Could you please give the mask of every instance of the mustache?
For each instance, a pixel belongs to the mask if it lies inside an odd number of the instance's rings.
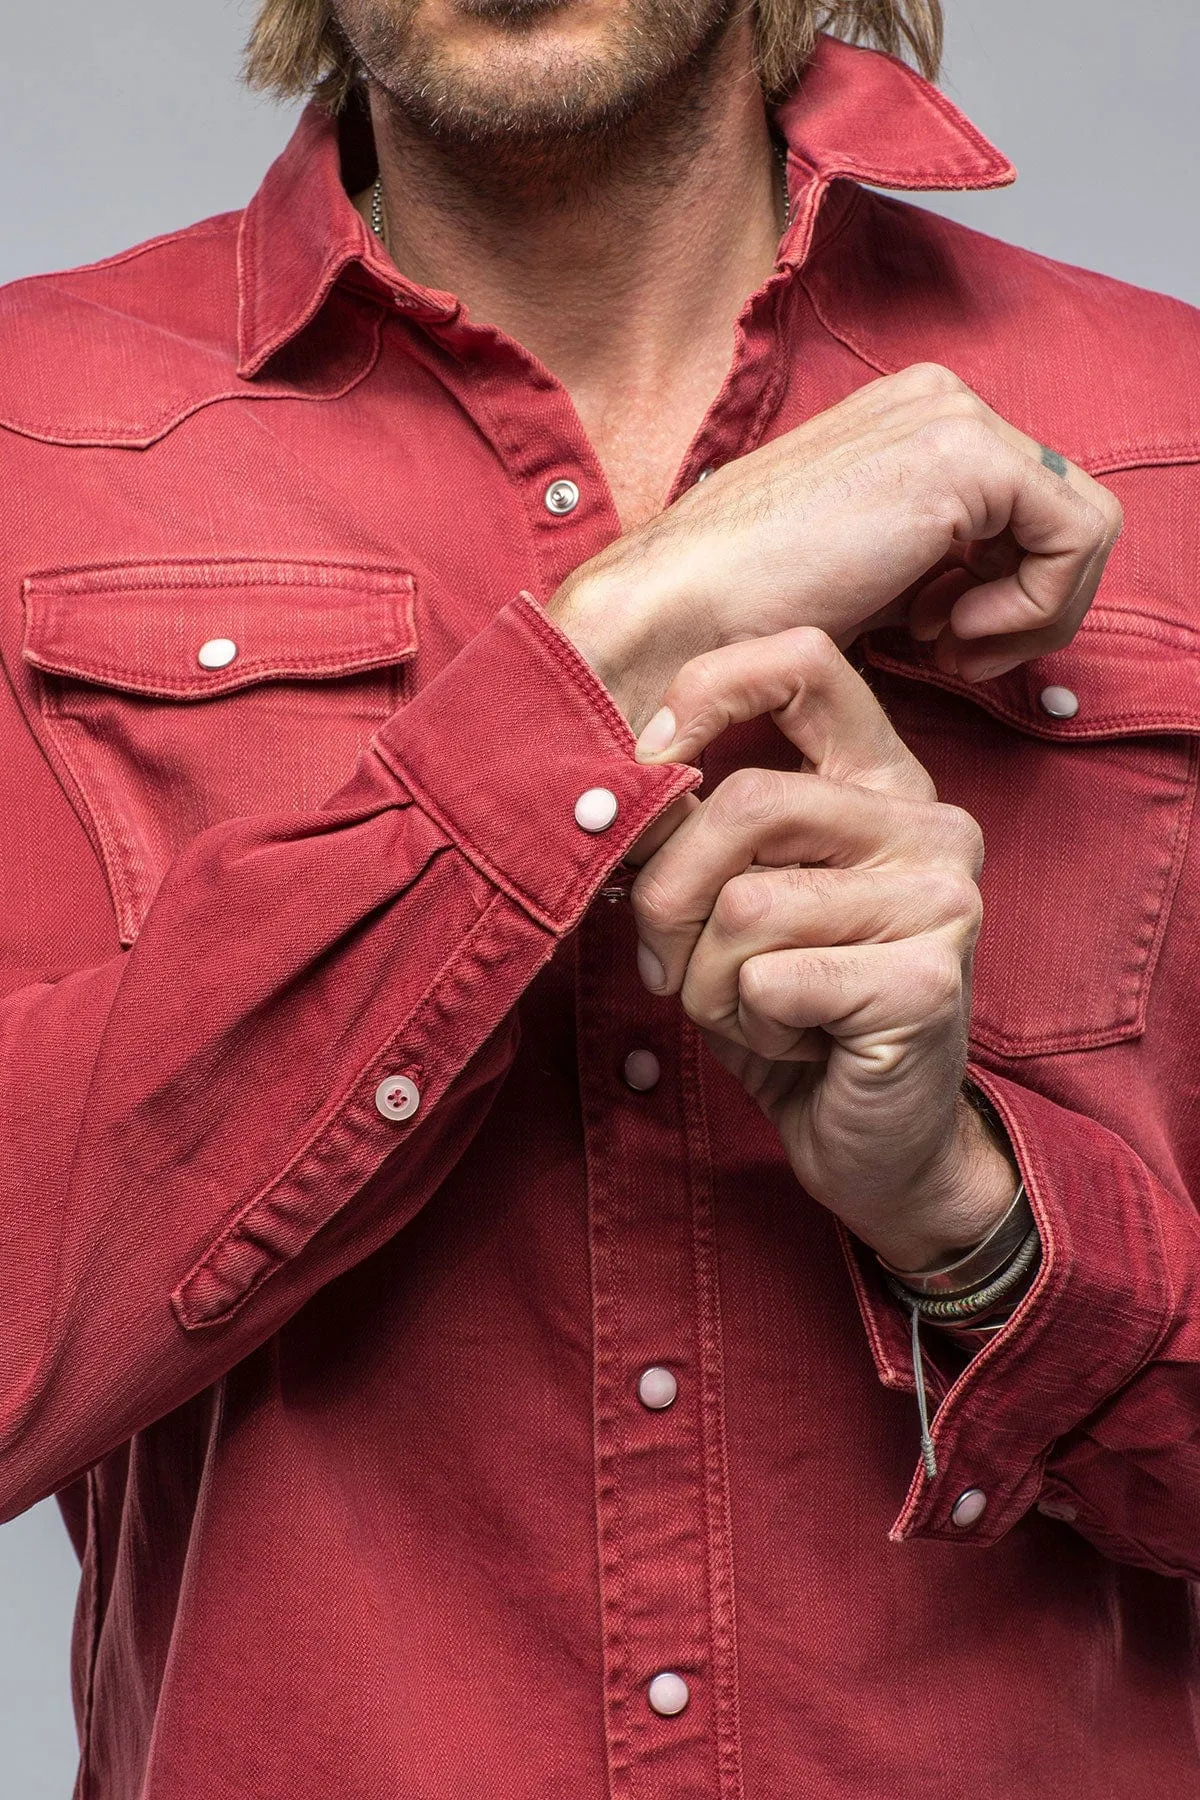
[[[468,16],[502,24],[518,26],[532,22],[560,9],[568,0],[455,0],[455,9]]]

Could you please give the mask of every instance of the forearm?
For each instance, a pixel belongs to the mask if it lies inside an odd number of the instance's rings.
[[[512,1007],[631,840],[696,779],[690,770],[643,770],[610,701],[530,601],[518,601],[378,733],[351,782],[312,814],[237,819],[200,835],[170,870],[129,955],[0,1002],[0,1128],[6,1144],[0,1210],[9,1222],[0,1280],[0,1508],[15,1512],[223,1374],[320,1289],[410,1220],[470,1141],[513,1052]],[[506,733],[495,696],[519,693],[548,732],[545,752],[532,758],[519,729]],[[617,808],[607,830],[586,831],[574,816],[578,795],[601,786]],[[470,738],[461,720],[485,717],[496,707],[495,731]]]

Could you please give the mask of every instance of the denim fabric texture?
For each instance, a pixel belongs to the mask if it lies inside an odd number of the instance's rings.
[[[992,683],[966,689],[900,633],[862,645],[869,679],[941,791],[980,819],[988,843],[971,1070],[1010,1132],[1046,1247],[1037,1283],[1010,1325],[970,1362],[933,1359],[937,1478],[920,1468],[906,1325],[873,1264],[796,1185],[772,1129],[680,1014],[639,984],[621,857],[699,772],[641,767],[612,701],[541,609],[562,579],[620,531],[600,468],[565,392],[519,345],[397,273],[346,197],[373,175],[363,123],[308,113],[251,205],[90,267],[0,292],[0,830],[0,1515],[56,1492],[84,1563],[73,1667],[86,1800],[1040,1800],[1166,1800],[1199,1785],[1200,1375],[1200,835],[1192,828],[1200,739],[1200,321],[1186,306],[1020,252],[871,190],[997,186],[1012,170],[940,93],[892,59],[828,41],[780,113],[795,206],[774,274],[743,311],[730,374],[679,471],[674,492],[892,369],[943,361],[1010,419],[1110,483],[1127,519],[1097,604],[1071,647]],[[705,758],[704,782],[795,754],[767,721],[728,732]],[[610,830],[581,831],[574,802],[602,786],[620,803]],[[646,1696],[660,1670],[686,1678],[687,1708],[659,1717]],[[655,1364],[677,1379],[673,1406],[642,1406],[637,1378]],[[658,1058],[658,1085],[635,1091],[621,1072],[633,1049]],[[407,1118],[384,1116],[375,1095],[408,1082],[420,1099]],[[581,500],[557,517],[543,497],[564,476]],[[951,1513],[972,1487],[988,1504],[967,1529]],[[1047,686],[1078,695],[1074,717],[1046,711]]]

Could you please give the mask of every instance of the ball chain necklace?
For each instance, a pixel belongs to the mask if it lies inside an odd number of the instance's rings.
[[[370,207],[370,224],[375,235],[388,247],[386,218],[384,204],[382,175],[378,174],[372,189]],[[787,149],[773,138],[772,145],[782,173],[782,188],[784,207],[783,233],[787,233],[792,221],[792,203],[788,178]]]

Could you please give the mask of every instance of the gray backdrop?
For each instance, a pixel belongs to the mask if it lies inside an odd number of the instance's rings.
[[[0,280],[101,257],[148,236],[244,202],[290,128],[291,115],[248,98],[235,78],[251,0],[163,5],[161,0],[41,0],[5,20],[5,68],[0,77]],[[948,90],[1019,165],[1023,180],[1005,194],[939,198],[937,208],[998,236],[1200,303],[1200,211],[1196,198],[1198,136],[1194,93],[1200,66],[1200,7],[1195,0],[1152,0],[1145,13],[1113,0],[949,0]],[[74,1561],[51,1502],[0,1531],[0,1800],[67,1800],[76,1761],[66,1679],[68,1630],[75,1585]]]

